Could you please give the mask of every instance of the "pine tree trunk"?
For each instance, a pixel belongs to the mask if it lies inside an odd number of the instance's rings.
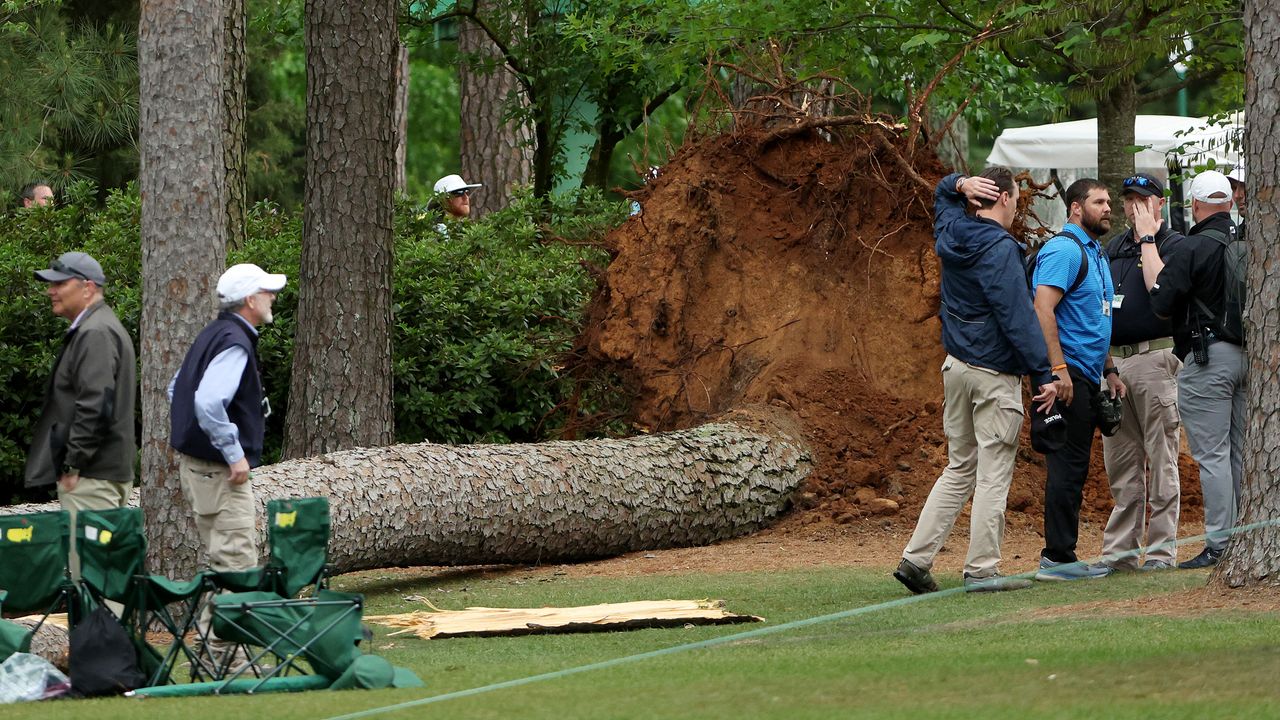
[[[407,156],[407,135],[410,76],[409,52],[407,46],[401,42],[398,46],[396,68],[396,83],[394,113],[395,141],[393,190],[400,193],[406,192],[407,182],[406,164]]]
[[[165,389],[199,330],[214,316],[216,279],[224,268],[226,223],[224,194],[223,109],[223,4],[214,1],[187,4],[142,0],[139,25],[140,107],[139,128],[143,294],[140,334],[142,426],[142,499],[156,571],[165,574],[194,566],[199,548],[190,514],[180,492],[176,463],[169,447],[169,406]]]
[[[421,444],[350,450],[258,468],[253,475],[255,491],[262,504],[273,498],[325,496],[330,499],[332,519],[330,558],[340,572],[399,566],[562,562],[657,548],[702,545],[756,531],[788,509],[792,495],[811,470],[811,459],[792,418],[778,412],[747,410],[697,428],[620,440],[563,441],[538,444],[455,446]],[[0,514],[57,509],[55,504],[0,508]],[[260,508],[260,547],[265,550],[265,509]]]
[[[1247,362],[1246,422],[1240,524],[1280,521],[1280,423],[1280,312],[1275,299],[1280,296],[1280,275],[1268,269],[1280,267],[1280,196],[1276,196],[1276,180],[1280,175],[1280,75],[1280,6],[1256,0],[1246,0],[1244,7],[1247,64],[1246,69],[1245,165],[1248,169],[1247,240],[1249,244],[1248,293],[1246,312]],[[1280,527],[1272,525],[1234,536],[1210,581],[1233,587],[1280,584]]]
[[[225,0],[223,93],[225,118],[223,134],[226,198],[227,245],[231,248],[244,247],[246,232],[247,193],[246,164],[246,19],[245,0]]]
[[[344,448],[386,445],[393,441],[391,370],[391,300],[394,134],[393,120],[398,42],[395,0],[348,4],[339,0],[310,0],[306,3],[307,107],[306,185],[298,310],[290,399],[286,419],[285,457],[310,456]]]
[[[470,183],[483,183],[484,187],[471,195],[471,216],[475,218],[509,205],[513,187],[531,183],[533,168],[533,131],[529,124],[513,120],[504,122],[503,117],[508,110],[507,102],[516,101],[527,107],[528,101],[515,76],[501,58],[492,40],[474,23],[463,21],[460,26],[458,49],[463,59],[459,66],[459,88],[461,101],[460,174]],[[476,70],[479,58],[497,58],[497,65],[492,71]],[[476,0],[478,12],[493,12],[495,4],[492,0]],[[502,22],[499,26],[518,25],[514,22]]]

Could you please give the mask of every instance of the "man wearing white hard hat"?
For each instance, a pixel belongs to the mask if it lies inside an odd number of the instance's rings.
[[[1178,377],[1178,406],[1193,456],[1199,465],[1205,513],[1206,546],[1198,556],[1177,566],[1184,569],[1204,568],[1218,563],[1237,518],[1237,506],[1241,476],[1244,429],[1245,365],[1241,319],[1243,266],[1242,243],[1237,242],[1238,230],[1230,215],[1234,192],[1226,176],[1214,170],[1197,174],[1191,185],[1193,226],[1184,241],[1163,263],[1154,258],[1152,269],[1158,274],[1150,287],[1151,308],[1157,316],[1172,319],[1175,352],[1185,364]]]
[[[250,478],[250,468],[261,465],[265,420],[270,410],[263,390],[257,348],[259,326],[273,322],[272,306],[277,293],[287,284],[284,274],[270,274],[254,264],[238,264],[224,271],[217,284],[220,311],[216,319],[200,331],[169,387],[171,406],[171,445],[180,453],[179,466],[181,488],[191,507],[201,541],[207,553],[209,565],[217,571],[242,570],[257,566],[256,503]]]
[[[452,174],[439,179],[434,186],[434,192],[438,194],[447,194],[447,198],[443,204],[443,208],[448,215],[460,219],[468,218],[471,212],[470,203],[470,194],[473,189],[483,187],[478,183],[467,183],[460,175]]]

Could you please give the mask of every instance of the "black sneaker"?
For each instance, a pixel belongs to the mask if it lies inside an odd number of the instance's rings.
[[[892,575],[914,594],[924,594],[938,591],[938,587],[929,571],[921,569],[904,558]]]
[[[1216,565],[1220,559],[1223,553],[1223,549],[1216,549],[1205,547],[1203,551],[1198,555],[1190,560],[1178,564],[1178,569],[1199,569]]]

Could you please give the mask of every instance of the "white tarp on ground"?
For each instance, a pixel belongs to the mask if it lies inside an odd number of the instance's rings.
[[[1238,123],[1209,124],[1206,118],[1154,115],[1137,115],[1135,122],[1136,145],[1146,148],[1136,154],[1135,163],[1139,172],[1165,171],[1167,154],[1176,149],[1184,168],[1204,163],[1211,158],[1219,165],[1235,165],[1238,161],[1238,152],[1233,142],[1240,130]],[[1005,129],[996,141],[986,162],[1013,168],[1039,169],[1097,168],[1097,119],[1088,119],[1036,126]]]

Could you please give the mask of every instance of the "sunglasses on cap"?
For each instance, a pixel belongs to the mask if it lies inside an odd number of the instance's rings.
[[[1139,187],[1149,187],[1154,185],[1154,183],[1146,177],[1136,175],[1124,179],[1123,186],[1127,188],[1138,186]]]
[[[456,190],[450,192],[450,195],[457,197],[465,196],[469,196],[471,191],[467,188]]]
[[[72,275],[83,280],[92,282],[93,280],[80,270],[71,267],[63,263],[59,260],[55,260],[50,267],[54,271],[66,274]]]

